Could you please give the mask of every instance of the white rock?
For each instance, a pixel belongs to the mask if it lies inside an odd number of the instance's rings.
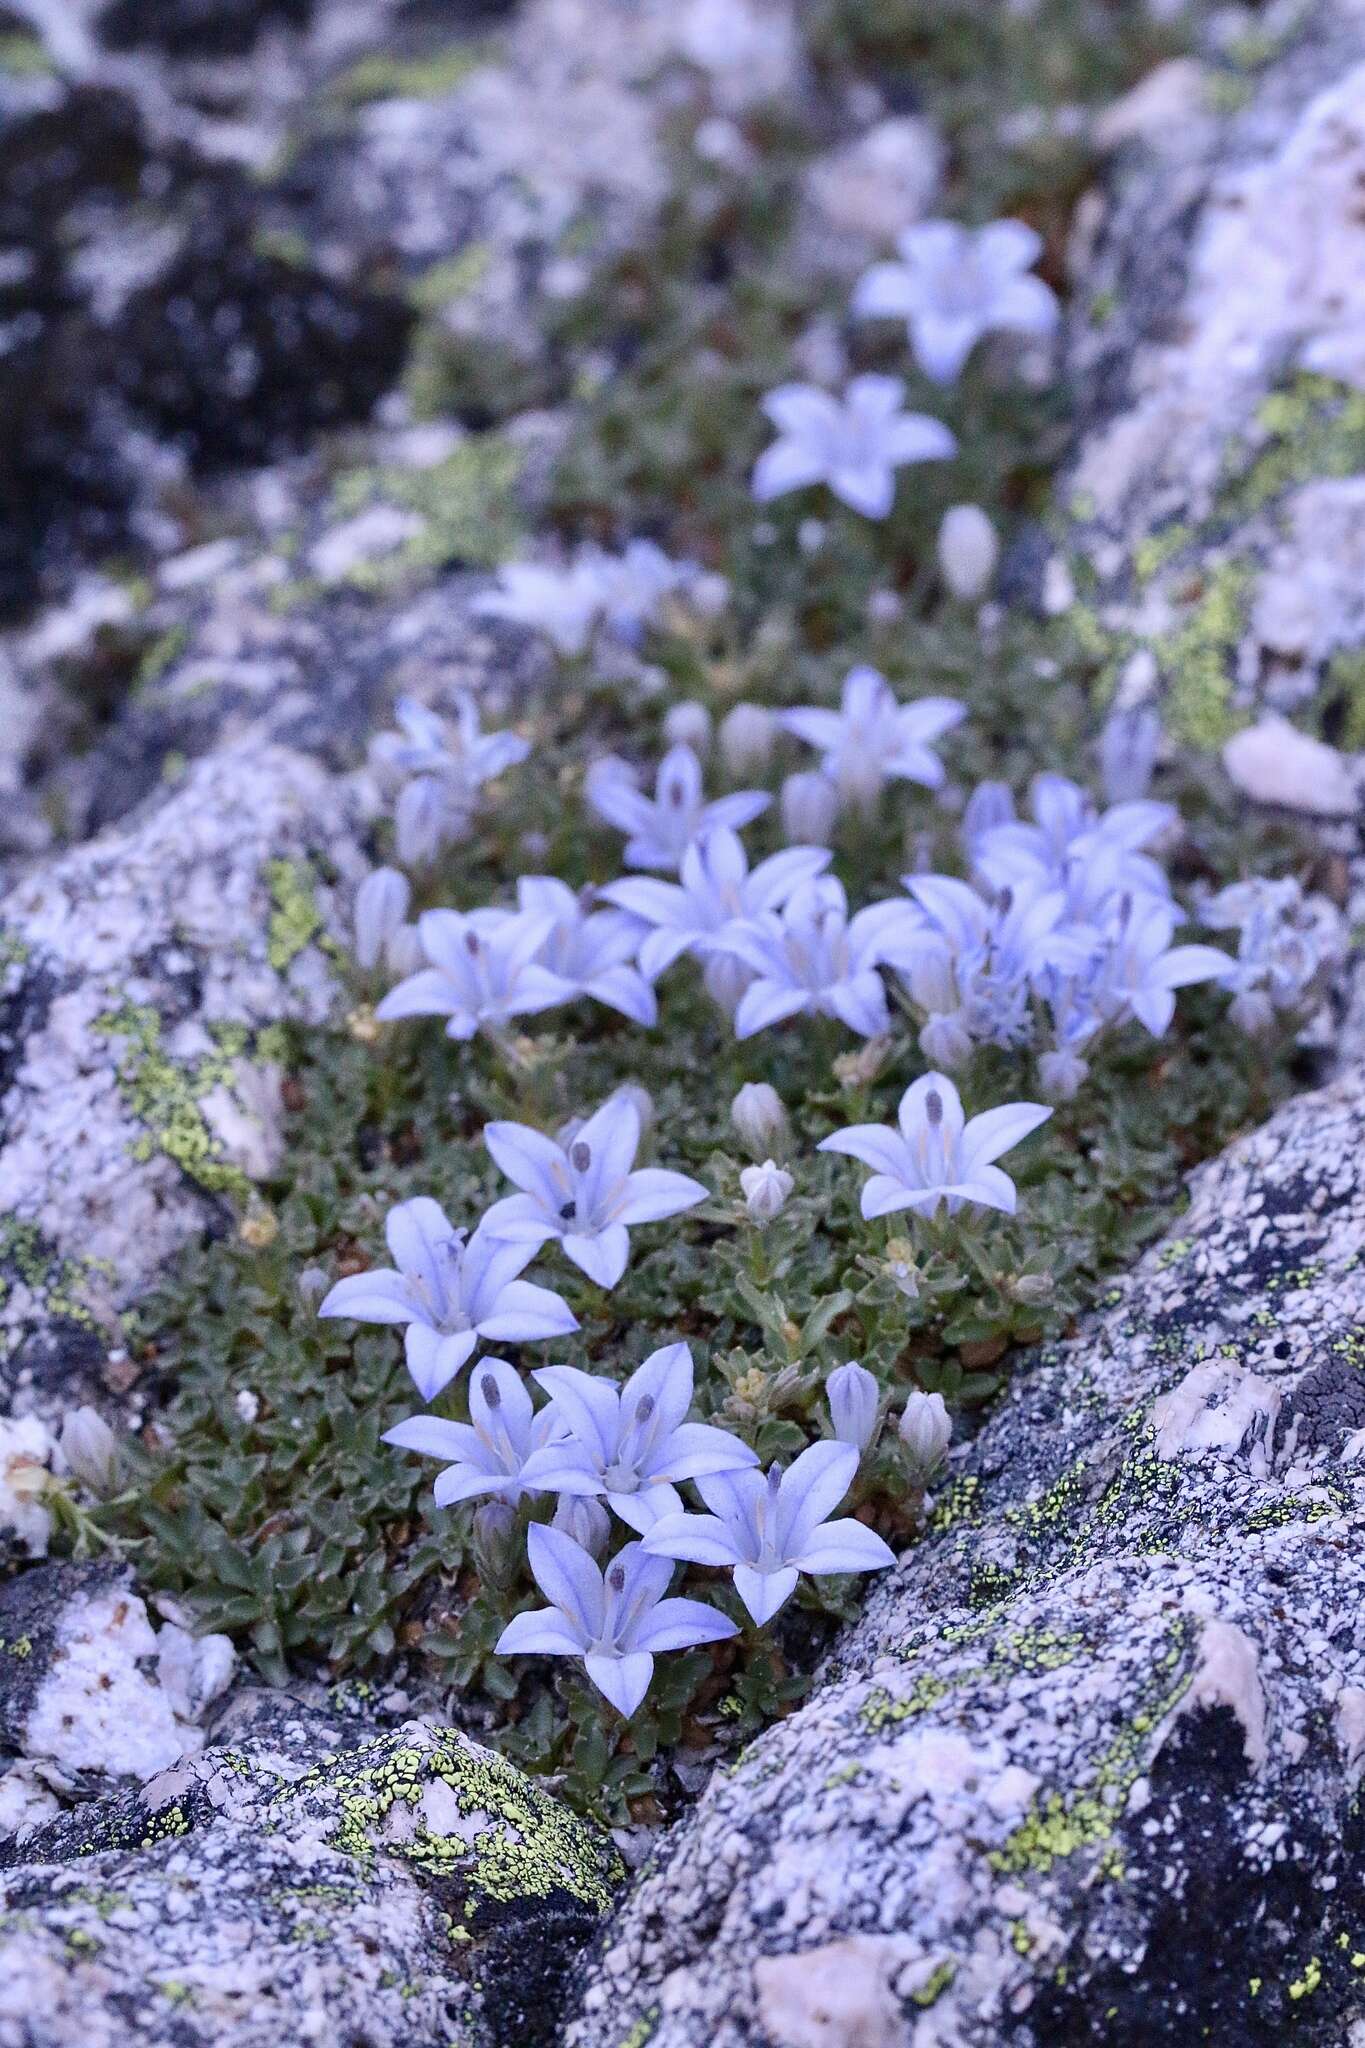
[[[146,1676],[142,1664],[159,1661],[164,1649],[141,1599],[121,1587],[72,1598],[61,1615],[57,1646],[21,1730],[21,1747],[29,1758],[50,1760],[68,1771],[93,1770],[145,1780],[203,1745],[203,1734],[189,1716],[224,1688],[235,1656],[224,1636],[195,1643],[175,1629],[164,1648],[170,1684]]]
[[[313,572],[323,584],[339,583],[359,567],[394,553],[424,530],[425,522],[417,513],[395,506],[379,503],[327,532],[312,548],[307,559]]]
[[[1158,1459],[1169,1460],[1203,1452],[1217,1452],[1227,1456],[1245,1456],[1253,1471],[1263,1475],[1269,1468],[1269,1448],[1281,1402],[1280,1390],[1268,1380],[1235,1364],[1207,1362],[1191,1369],[1174,1390],[1156,1399],[1152,1413]]]
[[[1304,733],[1273,713],[1233,736],[1224,746],[1222,759],[1227,772],[1237,787],[1255,801],[1322,817],[1349,816],[1358,806],[1355,788],[1343,757],[1336,750]]]
[[[11,1531],[32,1557],[45,1556],[51,1531],[51,1514],[41,1499],[56,1448],[55,1440],[41,1419],[31,1415],[14,1419],[0,1418],[0,1534]]]

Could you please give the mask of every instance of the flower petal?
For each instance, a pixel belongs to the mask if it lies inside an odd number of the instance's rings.
[[[714,1425],[684,1423],[675,1428],[661,1445],[661,1457],[648,1463],[647,1477],[672,1482],[752,1467],[758,1464],[756,1453],[727,1431]]]
[[[814,1529],[846,1495],[856,1476],[859,1460],[857,1448],[827,1439],[810,1446],[798,1456],[782,1475],[779,1489],[777,1523],[778,1541],[783,1554],[794,1558]]]
[[[682,1598],[662,1599],[635,1630],[633,1640],[638,1649],[657,1653],[725,1639],[739,1633],[736,1624],[713,1607],[698,1601]]]
[[[495,1655],[543,1654],[577,1656],[582,1654],[585,1644],[563,1613],[556,1606],[523,1613],[514,1617],[504,1629],[495,1646]]]
[[[618,1223],[608,1225],[595,1234],[571,1233],[562,1237],[561,1246],[567,1258],[595,1284],[609,1291],[618,1283],[626,1269],[629,1257],[629,1234],[624,1226]]]
[[[798,1569],[790,1567],[764,1573],[742,1564],[735,1567],[733,1577],[735,1588],[741,1600],[755,1622],[761,1626],[771,1619],[796,1589],[799,1579]]]
[[[614,1221],[630,1227],[671,1217],[709,1198],[709,1191],[703,1184],[683,1174],[660,1169],[646,1168],[629,1173],[621,1194],[613,1204]]]
[[[661,1517],[644,1536],[645,1548],[650,1554],[709,1565],[724,1566],[742,1562],[741,1555],[726,1524],[716,1516],[681,1513]]]
[[[614,1383],[571,1366],[549,1366],[537,1370],[532,1376],[549,1395],[580,1443],[604,1465],[615,1457],[620,1432],[621,1414],[621,1392]]]
[[[820,1523],[810,1532],[799,1553],[793,1553],[793,1560],[801,1571],[816,1575],[883,1569],[896,1564],[895,1554],[881,1537],[852,1517]]]
[[[476,1348],[476,1336],[472,1330],[443,1336],[427,1327],[414,1323],[409,1325],[405,1340],[405,1355],[408,1369],[424,1400],[432,1401],[458,1373]]]
[[[605,1615],[605,1598],[602,1575],[592,1557],[566,1533],[546,1524],[533,1523],[528,1530],[528,1557],[532,1574],[544,1594],[581,1634],[585,1642],[600,1635]]]
[[[469,1425],[431,1416],[415,1416],[402,1421],[382,1434],[381,1441],[397,1447],[444,1459],[448,1462],[466,1459],[477,1444],[475,1432]]]
[[[963,1131],[960,1153],[965,1178],[970,1178],[975,1168],[993,1162],[1049,1119],[1054,1112],[1044,1105],[1021,1102],[1002,1105],[972,1118]]]
[[[584,1656],[584,1666],[589,1679],[625,1719],[629,1720],[641,1704],[653,1678],[654,1657],[645,1650],[626,1655],[588,1654]]]
[[[414,1321],[418,1313],[409,1287],[403,1275],[390,1269],[375,1269],[369,1272],[348,1276],[335,1284],[320,1304],[317,1313],[320,1318],[344,1317],[364,1322],[394,1324]]]
[[[578,1320],[557,1292],[517,1279],[502,1289],[498,1297],[495,1311],[479,1321],[479,1334],[492,1341],[531,1342],[566,1334],[578,1328]]]
[[[563,1148],[545,1133],[527,1125],[500,1120],[485,1124],[483,1135],[486,1147],[503,1174],[517,1187],[532,1195],[552,1213],[556,1213],[571,1193],[571,1180]]]

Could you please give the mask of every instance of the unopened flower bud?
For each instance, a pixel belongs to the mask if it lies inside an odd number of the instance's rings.
[[[742,1170],[740,1180],[749,1219],[759,1223],[769,1222],[782,1212],[795,1184],[793,1176],[770,1159]]]
[[[1008,785],[998,781],[987,780],[978,785],[963,810],[961,830],[964,843],[968,848],[987,831],[1017,821],[1013,797]]]
[[[1061,1049],[1044,1053],[1039,1060],[1039,1076],[1042,1092],[1048,1100],[1059,1102],[1073,1100],[1089,1075],[1089,1064],[1073,1050]]]
[[[942,1394],[914,1391],[908,1397],[899,1426],[899,1434],[909,1453],[911,1463],[917,1476],[926,1483],[946,1457],[952,1435],[952,1426]]]
[[[920,1029],[919,1046],[933,1069],[949,1072],[964,1065],[972,1053],[972,1040],[957,1012],[932,1015]]]
[[[447,793],[434,777],[422,776],[408,783],[399,794],[394,815],[397,856],[405,865],[419,867],[431,861],[440,850],[446,835],[447,819]]]
[[[1055,1290],[1052,1276],[1044,1272],[1020,1274],[1012,1283],[1010,1291],[1014,1299],[1021,1304],[1032,1306],[1042,1305],[1051,1299]]]
[[[745,1083],[735,1095],[731,1107],[731,1121],[742,1142],[758,1161],[771,1156],[784,1156],[790,1144],[791,1133],[786,1111],[774,1088],[764,1083]]]
[[[999,540],[991,520],[978,505],[962,504],[951,507],[944,515],[938,537],[938,560],[943,579],[955,597],[968,602],[984,598],[993,580],[999,555]]]
[[[367,971],[375,969],[405,922],[411,895],[410,886],[406,878],[392,867],[381,867],[367,876],[357,889],[354,913],[355,953],[358,966]]]
[[[311,1305],[320,1299],[328,1290],[331,1284],[331,1278],[326,1269],[316,1265],[307,1267],[298,1274],[295,1284],[298,1292],[305,1305]]]
[[[386,950],[387,964],[394,975],[404,977],[416,972],[427,963],[417,924],[404,923],[390,938]]]
[[[613,1103],[627,1103],[636,1110],[642,1136],[654,1122],[656,1111],[654,1100],[649,1091],[638,1083],[626,1083],[614,1090],[609,1100]]]
[[[494,1589],[506,1585],[514,1575],[518,1561],[518,1547],[516,1543],[518,1518],[511,1505],[495,1500],[485,1500],[473,1516],[472,1547],[476,1566],[485,1585]]]
[[[117,1440],[109,1426],[94,1408],[87,1405],[66,1413],[59,1438],[59,1448],[67,1466],[81,1484],[98,1497],[104,1497],[116,1491],[119,1456]]]
[[[730,953],[717,951],[708,958],[703,969],[703,984],[707,993],[728,1019],[733,1019],[739,1003],[754,978],[753,971],[743,962]]]
[[[1237,995],[1229,1006],[1228,1017],[1240,1030],[1253,1037],[1265,1036],[1272,1029],[1275,1018],[1274,1004],[1267,995],[1259,991],[1250,991]]]
[[[705,754],[710,746],[712,734],[712,720],[710,712],[705,705],[692,699],[673,706],[664,720],[664,736],[669,746],[688,745],[699,755]]]
[[[719,739],[722,760],[727,773],[737,779],[765,770],[772,756],[777,730],[774,714],[764,707],[748,702],[741,702],[733,707],[720,724]]]
[[[780,805],[783,828],[789,844],[824,845],[833,831],[840,808],[839,790],[826,776],[814,771],[805,771],[788,776],[781,787]]]
[[[1099,745],[1101,776],[1107,802],[1113,804],[1145,798],[1149,789],[1161,740],[1161,723],[1156,711],[1149,706],[1111,713],[1102,730]]]
[[[872,1445],[877,1429],[880,1390],[876,1377],[861,1364],[849,1362],[831,1371],[826,1382],[826,1391],[835,1438],[864,1452]]]
[[[599,1501],[587,1497],[560,1496],[551,1525],[569,1536],[595,1559],[605,1550],[611,1532],[610,1516]]]
[[[618,755],[607,754],[599,757],[591,763],[584,774],[583,791],[585,798],[590,805],[595,805],[597,796],[614,784],[624,783],[632,788],[638,786],[638,778],[632,766]]]

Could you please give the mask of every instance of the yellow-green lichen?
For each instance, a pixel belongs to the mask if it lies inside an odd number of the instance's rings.
[[[248,1197],[251,1185],[243,1171],[220,1156],[223,1149],[206,1122],[200,1105],[205,1094],[230,1080],[235,1062],[246,1043],[246,1035],[221,1026],[217,1048],[187,1067],[177,1064],[164,1049],[162,1021],[150,1005],[128,1004],[97,1019],[95,1028],[106,1037],[126,1040],[126,1050],[119,1063],[119,1086],[129,1110],[146,1129],[131,1147],[132,1156],[141,1162],[163,1154],[207,1191]]]
[[[955,1979],[957,1966],[953,1961],[946,1960],[938,1964],[923,1984],[910,1992],[911,2002],[921,2008],[931,2007],[939,2000]]]
[[[1110,1841],[1132,1785],[1140,1774],[1148,1738],[1175,1707],[1190,1683],[1190,1673],[1183,1668],[1187,1630],[1182,1623],[1174,1632],[1168,1651],[1157,1662],[1151,1694],[1109,1744],[1086,1782],[1071,1794],[1055,1791],[1035,1800],[1026,1816],[1000,1848],[989,1853],[988,1863],[1000,1873],[1048,1872],[1054,1864],[1089,1848],[1102,1851],[1096,1862],[1097,1874],[1113,1882],[1122,1877],[1124,1865]]]
[[[926,1674],[917,1680],[908,1694],[898,1698],[879,1687],[870,1694],[859,1710],[859,1718],[870,1733],[878,1733],[907,1719],[929,1711],[947,1697],[953,1688],[949,1681],[935,1674]]]
[[[1246,721],[1233,705],[1233,659],[1242,636],[1253,577],[1248,563],[1227,560],[1213,570],[1197,603],[1180,625],[1156,643],[1154,651],[1166,684],[1166,726],[1175,738],[1201,750],[1216,750]]]
[[[341,1816],[331,1844],[368,1865],[375,1853],[376,1833],[396,1804],[413,1810],[415,1823],[409,1838],[386,1848],[431,1876],[463,1875],[469,1883],[471,1911],[483,1900],[507,1903],[565,1892],[600,1911],[606,1908],[624,1873],[613,1850],[584,1822],[492,1754],[471,1754],[452,1731],[438,1731],[430,1747],[375,1742],[334,1760],[285,1788],[275,1802],[282,1805],[318,1789],[339,1794]],[[418,1812],[425,1787],[438,1781],[454,1793],[461,1813],[487,1823],[471,1839],[433,1834]]]
[[[455,90],[486,62],[485,52],[474,42],[459,42],[426,56],[409,59],[378,53],[362,58],[338,79],[331,89],[335,98],[347,106],[358,107],[384,99],[437,99]]]
[[[383,559],[355,565],[348,580],[357,588],[386,591],[416,574],[433,572],[455,563],[491,568],[506,560],[521,543],[525,527],[515,497],[525,464],[524,451],[494,432],[468,438],[442,462],[426,469],[355,470],[340,479],[334,494],[334,508],[341,516],[353,516],[374,502],[394,503],[421,516],[425,526],[402,547]]]
[[[1194,529],[1184,522],[1176,522],[1146,537],[1138,543],[1133,556],[1134,572],[1140,584],[1150,583],[1163,568],[1189,545],[1195,537]]]
[[[1291,2001],[1298,2002],[1315,1992],[1320,1986],[1322,1979],[1322,1966],[1318,1956],[1312,1956],[1306,1965],[1301,1976],[1288,1985],[1288,1995]]]
[[[408,295],[411,302],[422,312],[439,312],[474,290],[487,274],[492,260],[492,251],[487,243],[474,242],[469,244],[455,256],[433,265],[411,284]]]
[[[9,1216],[0,1218],[0,1268],[10,1268],[50,1316],[91,1329],[96,1320],[88,1301],[93,1282],[111,1280],[115,1270],[109,1261],[93,1257],[56,1257],[46,1246],[38,1227],[25,1219]],[[0,1302],[8,1295],[9,1282],[0,1271]]]
[[[1283,389],[1269,394],[1256,413],[1256,446],[1249,459],[1244,455],[1220,494],[1220,509],[1242,517],[1260,510],[1294,487],[1316,479],[1349,477],[1365,470],[1365,394],[1326,376],[1302,373]]]
[[[316,900],[316,876],[308,862],[277,859],[267,863],[265,875],[272,906],[268,930],[267,955],[271,967],[281,973],[316,939],[323,927],[323,919]]]
[[[55,68],[46,46],[40,38],[21,33],[0,36],[0,72],[12,78],[25,79],[48,76]]]

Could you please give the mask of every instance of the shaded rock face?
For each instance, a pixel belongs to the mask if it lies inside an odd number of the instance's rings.
[[[190,57],[243,55],[250,50],[259,35],[271,26],[300,30],[307,27],[313,13],[313,0],[113,0],[100,17],[99,34],[110,48],[124,50],[150,45],[173,55]]]
[[[69,273],[59,234],[63,212],[81,196],[116,201],[136,191],[144,161],[136,113],[129,101],[110,93],[75,91],[64,108],[17,123],[0,140],[0,240],[8,253],[8,269],[0,275],[0,402],[9,425],[0,454],[0,614],[16,610],[35,598],[42,556],[56,569],[117,543],[125,532],[132,488],[112,422],[102,418],[89,379],[85,340],[78,337],[80,294]]]
[[[287,261],[252,247],[252,208],[236,190],[204,207],[169,270],[131,300],[112,337],[116,385],[135,413],[177,444],[198,469],[265,460],[321,431],[367,414],[400,371],[413,316],[396,296],[341,286],[306,263]]]
[[[1302,1098],[1200,1175],[1180,1236],[1152,1252],[1079,1338],[1034,1360],[939,1496],[936,1534],[912,1552],[828,1665],[810,1703],[756,1742],[679,1827],[605,1936],[567,2036],[576,2048],[615,2048],[634,2022],[654,2048],[828,2048],[849,2041],[907,2044],[1236,2044],[1294,2038],[1339,2048],[1360,2010],[1362,1875],[1355,1796],[1365,1745],[1365,1470],[1355,1461],[1365,1205],[1365,1073],[1352,1069],[1323,1094]]]
[[[0,459],[0,614],[19,611],[67,577],[79,562],[120,547],[140,548],[148,495],[146,433],[164,443],[150,466],[164,474],[184,460],[201,470],[276,456],[317,431],[366,415],[399,375],[412,314],[396,294],[325,273],[296,250],[285,261],[262,237],[281,226],[278,210],[238,171],[200,161],[186,144],[154,145],[131,98],[93,84],[72,88],[56,105],[13,122],[0,143],[0,336],[0,399],[13,426]]]
[[[277,2048],[282,2039],[362,2039],[378,2048],[460,2039],[487,2048],[544,2048],[553,2038],[568,1966],[621,1876],[611,1845],[509,1766],[456,1731],[414,1721],[388,1734],[339,1730],[334,1719],[277,1703],[249,1720],[230,1746],[206,1751],[162,1772],[137,1792],[95,1802],[26,1833],[0,1862],[0,2044],[5,2048],[116,2047],[135,2022],[138,2040]]]

